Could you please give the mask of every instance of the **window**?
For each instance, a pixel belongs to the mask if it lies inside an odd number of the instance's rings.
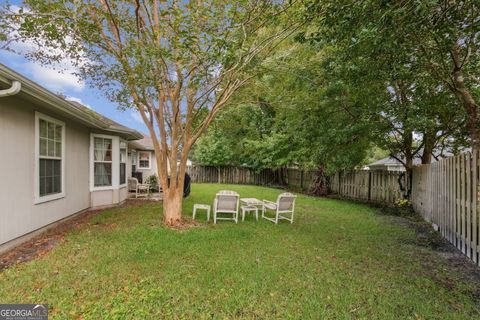
[[[120,142],[120,166],[119,170],[120,180],[120,185],[124,185],[126,182],[126,171],[127,151],[127,145],[124,141]]]
[[[36,140],[36,152],[35,193],[35,204],[60,198],[65,195],[63,186],[64,182],[64,177],[63,175],[64,169],[65,127],[64,123],[36,112],[36,130],[35,134]]]
[[[139,160],[138,167],[140,169],[150,169],[150,152],[141,151],[139,152],[138,153]]]
[[[113,140],[108,138],[94,137],[94,187],[112,186],[112,150]]]

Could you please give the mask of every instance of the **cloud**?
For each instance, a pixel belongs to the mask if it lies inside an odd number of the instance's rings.
[[[65,99],[69,101],[73,101],[81,104],[89,108],[90,109],[94,109],[91,106],[83,102],[82,101],[80,98],[78,98],[71,96],[67,96]]]
[[[33,79],[41,85],[46,87],[51,90],[56,91],[60,91],[68,89],[72,89],[78,92],[82,91],[85,87],[85,83],[81,80],[74,74],[75,70],[71,68],[70,69],[58,70],[50,68],[37,64],[33,62],[28,62],[23,65],[24,69],[31,73]]]

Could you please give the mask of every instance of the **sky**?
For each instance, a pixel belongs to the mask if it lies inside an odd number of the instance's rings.
[[[113,103],[104,97],[101,91],[91,87],[76,77],[73,73],[75,71],[73,66],[67,62],[63,71],[56,70],[42,65],[39,63],[25,59],[23,56],[0,49],[0,62],[8,67],[30,79],[54,93],[59,93],[73,100],[83,104],[97,112],[119,123],[143,133],[149,132],[146,127],[138,112],[131,110],[122,111],[117,109],[117,104]],[[4,5],[5,1],[0,0],[0,6]],[[20,44],[28,49],[29,44]],[[17,1],[11,1],[10,4],[16,4]]]

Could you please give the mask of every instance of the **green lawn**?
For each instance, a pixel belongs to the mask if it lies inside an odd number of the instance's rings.
[[[415,246],[415,233],[411,228],[391,223],[369,206],[345,201],[299,196],[297,200],[297,213],[294,225],[284,222],[277,225],[264,220],[257,223],[250,215],[245,222],[220,221],[216,226],[211,223],[184,231],[165,229],[161,226],[161,206],[156,204],[109,210],[93,219],[93,224],[69,234],[64,241],[43,257],[0,272],[0,303],[49,303],[52,318],[74,318],[97,319],[107,318],[166,319],[458,319],[479,318],[479,312],[468,286],[456,280],[460,274],[442,272],[445,262],[429,248]],[[236,190],[244,197],[254,197],[274,200],[280,190],[249,186],[197,184],[192,186],[192,193],[185,203],[184,212],[190,216],[193,203],[211,203],[217,190],[226,189]],[[433,264],[438,271],[427,270],[422,260],[436,255],[438,260]],[[454,287],[445,285],[444,279],[454,280]],[[199,220],[204,223],[207,217],[200,212]]]

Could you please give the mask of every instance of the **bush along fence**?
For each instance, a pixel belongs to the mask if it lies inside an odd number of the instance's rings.
[[[432,223],[443,236],[477,264],[480,265],[480,250],[479,215],[480,203],[479,194],[479,152],[475,151],[471,153],[467,153],[454,157],[448,158],[432,164],[415,167],[413,172],[412,203],[415,211],[422,215],[424,219]]]

